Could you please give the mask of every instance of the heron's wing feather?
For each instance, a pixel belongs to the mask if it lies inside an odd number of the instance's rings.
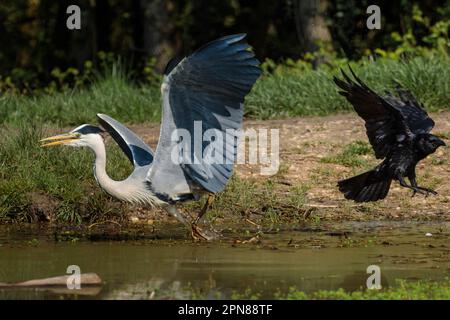
[[[411,139],[413,134],[408,126],[403,115],[397,108],[392,105],[392,101],[388,101],[376,93],[361,81],[350,68],[355,81],[351,80],[349,76],[342,71],[344,81],[334,76],[334,81],[341,90],[339,93],[347,99],[352,105],[358,114],[365,122],[366,132],[377,158],[385,158],[395,147],[398,140]]]
[[[177,166],[182,169],[183,179],[188,178],[210,192],[218,192],[223,189],[231,175],[237,148],[237,142],[234,133],[226,129],[240,129],[242,125],[244,99],[260,74],[259,62],[249,49],[249,45],[243,41],[245,34],[223,37],[205,45],[188,57],[183,59],[169,74],[162,85],[163,97],[163,115],[160,139],[155,156],[155,163],[149,174],[149,179],[153,185],[157,175],[173,170],[178,170],[168,160],[167,155],[171,153],[176,142],[170,143],[174,130],[181,130],[189,134],[191,138],[190,144],[186,145],[189,152],[180,158],[180,162]],[[209,132],[215,136],[214,144],[210,141],[203,141],[204,134]],[[212,157],[223,160],[219,161],[211,161]]]
[[[104,114],[97,114],[98,121],[101,125],[112,137],[135,167],[142,167],[150,165],[153,160],[153,151],[145,142],[129,129],[116,120]]]

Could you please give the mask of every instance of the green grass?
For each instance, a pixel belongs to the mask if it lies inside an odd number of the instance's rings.
[[[450,300],[450,280],[440,282],[430,281],[417,281],[413,282],[402,280],[397,280],[395,285],[391,287],[378,290],[359,290],[351,292],[347,292],[342,289],[327,291],[323,290],[308,294],[294,287],[291,288],[288,293],[282,293],[278,292],[276,295],[276,299],[293,300],[327,299],[338,300]]]
[[[0,97],[0,123],[18,124],[24,121],[48,122],[62,126],[73,126],[96,121],[95,114],[101,112],[106,113],[125,123],[140,123],[148,121],[160,121],[161,112],[159,87],[154,86],[140,87],[130,84],[120,72],[112,72],[93,84],[90,88],[34,97],[4,95]],[[324,115],[351,110],[351,106],[338,93],[331,77],[339,73],[338,69],[325,66],[313,71],[309,66],[302,65],[295,67],[280,67],[272,74],[265,74],[259,79],[251,92],[247,97],[245,110],[247,118],[262,119],[310,115]],[[381,58],[373,62],[366,61],[351,64],[356,73],[370,86],[379,92],[393,87],[394,80],[399,82],[412,91],[417,97],[431,112],[450,108],[450,58],[442,56],[430,55],[425,57],[417,57],[404,61]]]
[[[401,279],[397,279],[393,285],[387,288],[382,288],[379,290],[360,289],[355,291],[347,291],[341,288],[334,290],[321,290],[309,293],[304,292],[296,287],[291,287],[286,290],[274,289],[273,296],[268,296],[261,293],[250,288],[240,291],[234,291],[228,296],[219,292],[215,294],[217,299],[250,300],[268,299],[283,300],[450,300],[450,280],[447,279],[440,281],[421,280],[417,281],[409,281]],[[190,292],[190,299],[202,300],[206,298],[205,293],[197,289],[188,288],[187,291]]]
[[[0,134],[3,138],[0,144],[0,204],[0,220],[10,219],[30,221],[42,219],[40,213],[49,215],[51,219],[67,221],[79,222],[85,217],[89,219],[101,214],[120,213],[110,200],[109,196],[99,190],[93,177],[93,155],[87,149],[57,148],[42,149],[39,145],[38,140],[47,134],[44,127],[31,123],[16,128],[0,129]],[[115,178],[124,178],[130,173],[131,166],[118,148],[114,146],[109,148],[108,172]]]
[[[302,184],[294,185],[289,188],[288,192],[281,192],[277,183],[272,178],[261,181],[250,179],[241,179],[234,176],[229,182],[224,192],[217,194],[209,213],[210,218],[239,217],[247,218],[256,216],[262,223],[275,224],[287,219],[291,222],[296,219],[303,219],[303,215],[306,209],[307,199],[306,194],[309,189],[308,185]],[[203,201],[186,204],[189,212],[198,212],[203,205]]]
[[[343,165],[349,167],[360,167],[365,165],[369,162],[361,156],[369,154],[373,154],[372,148],[369,143],[362,141],[358,140],[349,144],[345,146],[342,152],[336,155],[328,156],[321,159],[321,162],[326,163],[331,163]]]
[[[50,123],[60,126],[77,126],[84,123],[96,123],[96,113],[105,113],[126,123],[139,123],[149,121],[155,122],[160,120],[161,112],[159,88],[151,87],[137,87],[129,83],[123,76],[115,75],[100,79],[87,89],[79,91],[68,91],[61,93],[31,97],[21,96],[6,96],[0,97],[0,124],[5,123],[19,125],[25,121],[29,122]]]
[[[338,94],[335,84],[331,79],[333,75],[339,75],[338,70],[324,67],[316,71],[306,68],[286,68],[281,69],[273,75],[263,77],[256,84],[252,92],[247,99],[246,111],[248,116],[261,119],[310,115],[326,115],[338,112],[343,112],[351,110],[351,106]],[[396,80],[411,91],[431,111],[435,111],[450,108],[450,60],[444,57],[430,56],[428,57],[416,57],[405,62],[396,60],[380,59],[373,62],[366,61],[362,64],[351,63],[352,68],[359,77],[375,90],[380,93],[387,89],[392,89]],[[344,70],[348,70],[346,66],[342,66]]]

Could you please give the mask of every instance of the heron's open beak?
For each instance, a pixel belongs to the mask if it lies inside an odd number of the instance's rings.
[[[52,146],[68,144],[69,143],[79,139],[79,135],[78,135],[74,133],[66,133],[68,134],[63,134],[50,137],[40,140],[41,144],[42,143],[41,147],[48,147]]]

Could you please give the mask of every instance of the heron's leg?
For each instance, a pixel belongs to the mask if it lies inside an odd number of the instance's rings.
[[[210,208],[214,200],[214,196],[213,194],[209,194],[207,199],[205,203],[200,212],[196,218],[193,224],[198,224],[204,216],[205,214]]]
[[[217,238],[219,236],[218,235],[215,231],[211,230],[204,230],[197,225],[201,220],[207,211],[211,206],[212,203],[214,199],[214,195],[210,194],[200,212],[194,221],[191,225],[192,233],[192,237],[197,240],[205,240],[209,241]]]
[[[180,222],[186,226],[186,227],[190,228],[190,225],[184,217],[178,210],[175,205],[169,205],[165,207],[164,207],[166,211]]]

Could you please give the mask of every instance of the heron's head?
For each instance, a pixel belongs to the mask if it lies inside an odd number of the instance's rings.
[[[103,142],[103,138],[101,134],[105,131],[98,127],[88,124],[84,124],[67,133],[49,137],[41,140],[42,147],[47,147],[59,145],[65,145],[75,147],[92,147],[99,143],[99,142]]]
[[[431,153],[435,152],[438,147],[442,146],[446,146],[445,142],[443,140],[436,136],[431,134],[427,134],[422,137],[418,140],[419,148],[426,153]]]

